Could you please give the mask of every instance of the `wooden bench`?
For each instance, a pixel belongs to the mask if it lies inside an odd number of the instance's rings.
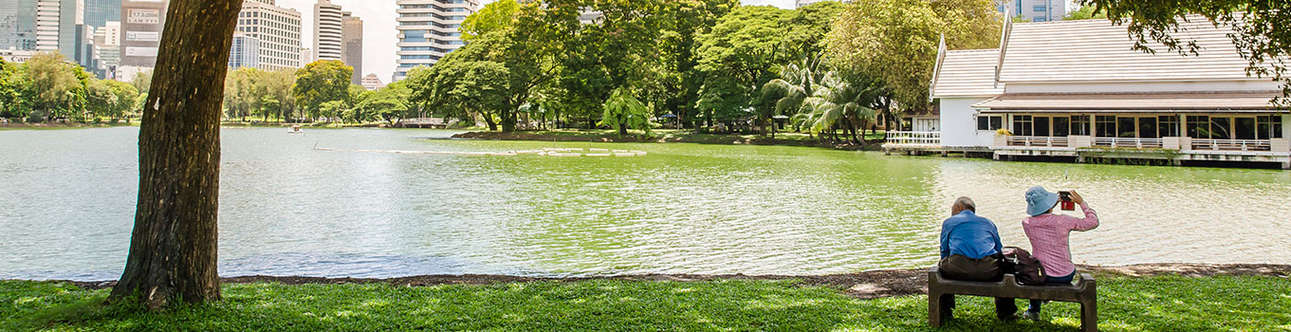
[[[1068,286],[1028,286],[1017,283],[1013,274],[1005,274],[1001,282],[980,282],[943,279],[935,266],[929,270],[928,280],[929,324],[933,327],[940,327],[951,313],[942,309],[942,301],[953,301],[954,295],[966,295],[1005,298],[1042,300],[1081,303],[1081,321],[1082,331],[1097,331],[1097,299],[1095,278],[1088,274],[1081,274],[1078,283]]]

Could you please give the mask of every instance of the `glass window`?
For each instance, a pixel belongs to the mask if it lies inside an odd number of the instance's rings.
[[[979,116],[977,119],[977,129],[983,131],[994,131],[1002,128],[1002,116]]]
[[[1052,118],[1053,131],[1052,135],[1058,137],[1062,137],[1069,136],[1071,132],[1070,129],[1070,118],[1065,116],[1060,117],[1056,117]]]
[[[1177,137],[1180,135],[1179,116],[1160,116],[1158,119],[1159,137]]]
[[[1033,127],[1034,136],[1050,136],[1050,117],[1033,117]]]
[[[1117,120],[1117,137],[1126,138],[1132,138],[1136,137],[1136,127],[1135,118],[1131,117],[1118,117]]]
[[[1195,138],[1206,139],[1211,138],[1209,124],[1209,117],[1205,116],[1186,116],[1187,124],[1187,131],[1188,137]]]
[[[1087,115],[1081,115],[1077,116],[1071,116],[1071,135],[1078,136],[1088,136],[1090,133],[1089,129],[1090,127],[1090,117]]]
[[[1212,117],[1210,122],[1211,126],[1211,139],[1231,139],[1232,135],[1230,127],[1232,118]]]
[[[1257,119],[1258,125],[1257,129],[1258,133],[1258,139],[1283,138],[1282,117],[1277,115],[1271,116],[1262,116]]]
[[[1013,118],[1013,134],[1020,136],[1033,136],[1032,116],[1026,115],[1014,115]]]
[[[1159,133],[1157,127],[1157,117],[1142,117],[1138,119],[1138,133],[1140,138],[1157,138]]]
[[[1235,139],[1251,140],[1256,139],[1257,125],[1256,117],[1238,117],[1233,119]]]
[[[1096,136],[1101,137],[1116,137],[1117,130],[1116,125],[1116,116],[1095,116],[1095,128]]]

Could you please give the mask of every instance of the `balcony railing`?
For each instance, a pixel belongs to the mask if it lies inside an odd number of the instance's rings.
[[[1035,136],[1009,136],[1007,139],[1007,146],[1028,147],[1068,147],[1071,145],[1068,137]]]
[[[1131,148],[1164,148],[1163,140],[1159,138],[1123,138],[1101,137],[1094,138],[1093,146],[1100,147]]]
[[[1231,139],[1192,139],[1192,150],[1199,150],[1222,151],[1272,151],[1272,145],[1270,140],[1253,140]]]
[[[892,145],[921,146],[941,146],[941,132],[925,132],[903,131],[887,131],[885,144]]]

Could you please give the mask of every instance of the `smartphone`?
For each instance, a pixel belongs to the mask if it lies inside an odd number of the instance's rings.
[[[1061,209],[1065,211],[1075,211],[1075,206],[1074,202],[1071,197],[1071,192],[1065,191],[1060,191],[1059,193],[1061,205]]]

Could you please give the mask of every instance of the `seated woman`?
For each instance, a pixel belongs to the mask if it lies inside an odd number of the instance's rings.
[[[1099,227],[1099,220],[1094,210],[1090,208],[1079,194],[1073,191],[1070,195],[1072,201],[1080,206],[1084,214],[1084,218],[1052,214],[1053,208],[1060,202],[1060,195],[1046,190],[1042,186],[1031,187],[1026,193],[1028,216],[1023,222],[1023,228],[1032,245],[1032,254],[1043,266],[1047,284],[1063,285],[1071,283],[1075,276],[1076,269],[1071,259],[1069,244],[1070,231],[1087,231]],[[1023,314],[1026,319],[1038,320],[1041,309],[1042,301],[1032,299],[1029,309]]]

